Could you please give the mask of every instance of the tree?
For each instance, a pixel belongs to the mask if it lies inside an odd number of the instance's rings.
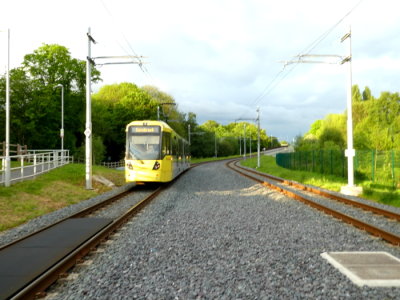
[[[190,150],[193,157],[210,157],[214,156],[215,152],[215,143],[214,138],[215,138],[213,133],[205,131],[199,126],[192,132],[191,137],[191,143]]]
[[[30,149],[52,149],[60,147],[59,133],[61,120],[61,101],[60,90],[54,88],[58,84],[62,84],[64,88],[65,103],[64,107],[65,139],[65,148],[72,150],[80,146],[83,140],[85,104],[85,96],[86,72],[85,68],[86,62],[72,58],[67,48],[59,45],[50,45],[44,44],[32,53],[25,55],[22,67],[11,70],[10,75],[10,82],[12,103],[10,107],[12,116],[10,129],[12,143],[27,144]],[[92,79],[95,83],[100,80],[99,72],[93,67]],[[3,76],[0,81],[0,90],[5,91],[5,80]],[[1,92],[0,97],[0,103],[5,103],[5,93]],[[4,104],[0,109],[4,112]],[[2,117],[4,113],[0,113]]]
[[[216,132],[217,130],[221,125],[217,122],[213,120],[209,120],[207,121],[201,125],[202,128],[207,131],[212,132]]]
[[[332,148],[331,146],[332,144],[336,145],[340,149],[344,149],[345,143],[342,133],[336,128],[330,127],[326,127],[322,132],[319,138],[320,148],[322,149],[326,148],[323,146],[328,145]],[[328,144],[326,143],[329,142]]]
[[[316,150],[320,148],[319,141],[314,135],[310,134],[304,136],[299,135],[295,137],[294,146],[295,151],[307,151]]]
[[[317,137],[320,135],[322,130],[324,120],[318,120],[311,124],[310,128],[309,133]]]
[[[227,137],[217,140],[217,150],[218,156],[229,156],[235,154],[236,154],[237,148],[237,143],[238,143],[237,139],[236,139],[232,137]]]
[[[372,93],[369,87],[367,85],[364,89],[364,90],[362,94],[362,99],[363,101],[372,100],[374,99],[372,95]]]
[[[26,144],[29,139],[30,132],[32,132],[31,128],[32,124],[31,122],[35,115],[33,111],[29,109],[29,104],[32,100],[32,85],[27,76],[26,72],[20,68],[10,70],[10,95],[10,99],[12,99],[12,105],[10,105],[10,114],[13,118],[10,118],[10,132],[14,133],[10,137],[10,142],[16,144],[14,143]],[[6,81],[4,76],[0,80],[0,102],[1,110],[4,111],[5,105],[5,97]],[[5,124],[5,113],[0,113],[0,120],[1,124]],[[0,131],[0,140],[5,141],[5,131]]]
[[[93,132],[101,137],[106,147],[106,156],[114,160],[119,160],[123,157],[125,149],[125,129],[127,124],[135,120],[155,120],[157,103],[153,100],[149,94],[132,83],[123,83],[103,86],[98,93],[93,95]]]
[[[87,62],[72,58],[67,48],[63,46],[55,44],[44,44],[31,54],[25,55],[24,60],[22,64],[24,69],[31,77],[39,89],[44,86],[48,86],[52,87],[58,84],[63,84],[66,91],[67,90],[73,90],[81,92],[85,92],[86,80],[86,63]],[[91,73],[92,77],[92,82],[96,82],[100,81],[100,72],[95,68],[93,68]]]
[[[360,90],[358,86],[359,85],[353,85],[352,88],[352,100],[353,102],[357,102],[362,101],[362,98]]]
[[[382,92],[379,98],[374,98],[369,88],[365,87],[361,99],[360,96],[358,86],[354,85],[352,89],[353,97],[353,125],[354,129],[353,136],[355,149],[360,150],[360,149],[389,150],[400,150],[400,97],[399,93]],[[318,120],[312,124],[308,135],[312,135],[318,139],[321,148],[337,145],[342,149],[345,145],[346,135],[346,118],[344,114],[330,114],[321,122]],[[302,138],[297,144],[303,148],[306,139]]]

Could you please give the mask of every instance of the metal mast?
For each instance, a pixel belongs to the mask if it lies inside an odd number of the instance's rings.
[[[92,133],[91,110],[91,65],[94,63],[91,57],[91,43],[96,41],[91,37],[91,30],[89,26],[87,35],[88,39],[88,54],[86,64],[86,121],[85,126],[86,128],[84,133],[86,137],[85,142],[85,171],[86,189],[92,189]]]
[[[10,171],[11,166],[10,159],[10,76],[9,72],[10,64],[10,29],[8,29],[7,32],[8,46],[7,63],[6,86],[6,148],[5,171],[5,185],[6,187],[10,186],[11,174],[11,169]]]

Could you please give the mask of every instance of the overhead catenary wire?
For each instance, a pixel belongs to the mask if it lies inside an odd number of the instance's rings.
[[[132,58],[137,58],[139,62],[138,64],[142,72],[151,78],[153,78],[152,77],[148,70],[144,65],[142,61],[140,56],[135,52],[131,44],[126,37],[122,30],[119,30],[119,31],[125,42],[130,51],[127,51],[123,45],[117,40],[116,41],[119,46],[126,54]],[[103,7],[107,13],[114,24],[115,29],[120,27],[115,20],[115,19],[105,3],[104,0],[101,0]]]
[[[283,67],[273,78],[266,86],[260,94],[251,102],[251,106],[254,106],[260,103],[261,100],[270,93],[271,93],[274,88],[281,82],[297,67],[298,63],[294,63],[292,67],[288,71],[286,63]],[[332,26],[306,47],[297,55],[292,58],[297,58],[303,55],[308,55],[340,24],[344,21],[343,20],[349,16],[364,0],[360,0],[341,18]]]

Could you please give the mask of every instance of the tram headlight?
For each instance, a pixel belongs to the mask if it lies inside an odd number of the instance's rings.
[[[157,161],[156,161],[153,167],[153,170],[158,170],[160,167],[160,163]]]

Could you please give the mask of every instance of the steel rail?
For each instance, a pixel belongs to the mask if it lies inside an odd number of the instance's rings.
[[[98,245],[106,240],[125,223],[132,217],[142,210],[153,199],[169,185],[163,185],[151,194],[133,206],[121,216],[96,234],[83,244],[77,248],[62,260],[55,265],[13,296],[11,299],[35,299],[36,297],[45,295],[45,290],[52,284],[60,278],[60,274],[65,274],[68,270],[81,261],[83,257],[87,255],[91,251],[95,249]]]
[[[263,181],[250,175],[236,169],[231,166],[231,164],[236,161],[226,162],[226,166],[231,169],[240,174],[269,188],[274,189],[290,197],[300,201],[312,207],[324,212],[329,215],[341,220],[352,225],[373,235],[381,238],[394,245],[400,245],[400,236],[396,235],[374,226],[364,222],[342,213],[317,203],[299,194],[268,182]]]
[[[393,219],[400,222],[400,214],[383,209],[376,207],[363,203],[352,200],[348,198],[333,194],[326,191],[321,190],[308,186],[302,184],[297,182],[284,179],[268,174],[262,173],[242,167],[238,165],[236,161],[235,163],[234,163],[236,167],[246,171],[281,183],[302,190],[323,196],[327,198],[341,202],[354,207],[360,208],[367,211],[372,212],[378,215],[384,216],[388,218]]]
[[[138,202],[122,215],[89,239],[44,273],[35,279],[28,285],[21,289],[17,294],[13,295],[11,299],[35,299],[46,294],[45,291],[48,287],[66,274],[68,270],[77,264],[91,251],[97,248],[99,244],[105,241],[125,223],[139,212],[159,194],[168,187],[178,178],[188,171],[190,167],[178,175],[173,181],[163,184],[147,197]],[[100,206],[94,205],[100,208],[120,198],[129,193],[129,190],[104,200],[102,203],[107,202],[106,204]],[[93,210],[90,208],[81,211],[74,215],[84,214],[85,215],[90,214]],[[69,219],[73,217],[71,216],[65,219]],[[43,228],[39,232],[44,230]]]
[[[26,235],[20,238],[2,246],[0,246],[0,251],[21,241],[50,228],[60,223],[72,218],[78,218],[86,216],[122,198],[131,193],[134,186],[133,186],[127,190],[117,194],[109,197],[102,201],[89,207],[83,209],[59,220],[36,231]],[[203,162],[191,165],[188,169],[181,173],[182,174],[188,170],[192,168],[205,163],[213,162],[215,161],[206,161],[208,162]]]
[[[0,251],[21,241],[28,238],[33,236],[58,224],[72,218],[77,218],[82,217],[88,215],[96,210],[97,210],[131,193],[132,193],[132,187],[127,190],[122,192],[115,195],[109,197],[102,201],[87,208],[85,208],[76,213],[74,213],[71,215],[67,217],[65,217],[57,221],[38,230],[9,243],[0,247]]]

